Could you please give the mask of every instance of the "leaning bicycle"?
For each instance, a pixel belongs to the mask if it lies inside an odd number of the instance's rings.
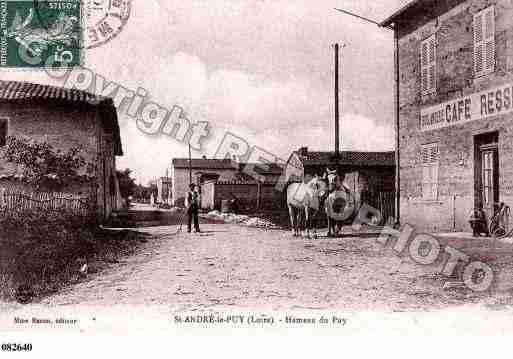
[[[498,207],[493,216],[490,220],[489,227],[489,231],[490,235],[494,238],[498,238],[509,237],[513,234],[513,229],[509,229],[510,207],[504,204],[504,202],[498,203]]]

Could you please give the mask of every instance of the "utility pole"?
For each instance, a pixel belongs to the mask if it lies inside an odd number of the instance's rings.
[[[339,108],[339,44],[335,43],[334,47],[335,65],[335,90],[334,88],[335,94],[335,158],[338,159],[340,150],[339,137],[339,123],[340,119]]]
[[[343,9],[336,8],[334,9],[347,15],[351,16],[394,32],[393,38],[394,50],[394,115],[395,119],[394,123],[395,133],[395,215],[396,224],[399,224],[400,218],[400,154],[399,147],[400,143],[399,138],[399,67],[399,58],[398,29],[396,24],[385,26],[376,21]]]
[[[395,135],[395,212],[394,214],[396,223],[393,225],[400,225],[400,188],[401,184],[400,179],[400,137],[399,133],[400,127],[400,116],[399,112],[400,102],[399,95],[400,97],[400,88],[399,65],[399,41],[397,25],[395,23],[393,28],[394,34],[394,85],[395,89],[394,94],[394,109],[395,119],[394,123]]]
[[[189,156],[188,160],[189,164],[189,185],[192,184],[192,167],[191,150],[191,146],[189,142],[188,147],[188,151]]]

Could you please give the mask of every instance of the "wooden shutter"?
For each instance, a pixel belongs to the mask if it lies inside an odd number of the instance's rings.
[[[422,170],[422,197],[425,199],[433,200],[437,199],[438,193],[438,180],[439,158],[438,143],[430,143],[422,146],[421,154]]]
[[[427,165],[423,165],[425,166],[422,166],[422,197],[425,199],[431,199],[432,197],[431,182],[431,166]]]
[[[427,42],[423,42],[421,46],[421,90],[423,94],[427,92],[428,86],[428,44]]]
[[[485,68],[487,72],[493,72],[495,69],[495,20],[494,7],[492,6],[486,10],[484,18],[484,30],[485,38],[484,36],[485,46]]]
[[[422,146],[421,155],[421,160],[422,164],[429,164],[433,163],[438,162],[439,158],[438,143],[431,143]]]
[[[487,8],[474,15],[474,22],[473,26],[474,32],[474,71],[476,77],[482,76],[495,71],[495,18],[494,5]]]
[[[430,93],[435,92],[436,88],[436,37],[434,33],[433,35],[426,39],[421,43],[421,90],[422,94],[426,94]]]
[[[429,82],[428,80],[429,85],[428,87],[430,92],[434,92],[436,88],[436,48],[435,35],[432,35],[429,40],[429,72],[428,70],[429,76]]]
[[[438,160],[435,164],[434,162],[430,167],[431,167],[431,179],[430,177],[431,183],[431,199],[437,200],[438,196],[438,173],[439,165]]]

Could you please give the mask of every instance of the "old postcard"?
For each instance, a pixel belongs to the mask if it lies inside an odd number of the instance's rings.
[[[78,348],[101,336],[267,335],[279,337],[297,333],[318,337],[326,335],[480,335],[513,334],[513,258],[513,161],[513,0],[294,0],[152,0],[0,0],[0,353],[29,352],[41,356],[44,351],[34,337],[72,335]]]

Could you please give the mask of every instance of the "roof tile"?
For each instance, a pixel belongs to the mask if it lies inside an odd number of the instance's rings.
[[[15,81],[4,81],[0,80],[0,100],[56,100],[77,103],[84,103],[88,102],[98,107],[101,113],[101,119],[106,128],[114,134],[115,140],[115,154],[119,156],[123,154],[119,130],[119,125],[117,115],[117,111],[113,104],[112,100],[108,97],[98,96],[84,91],[34,83]]]
[[[229,159],[196,159],[192,158],[191,161],[191,167],[195,169],[237,169],[238,165]],[[173,158],[172,163],[173,167],[178,168],[189,168],[189,159],[185,158]]]
[[[341,151],[339,156],[338,163],[341,164],[361,166],[391,166],[395,165],[395,151],[377,152]],[[301,155],[297,152],[303,163],[307,165],[321,165],[333,163],[335,162],[335,152],[308,151],[305,155]]]
[[[10,81],[0,81],[0,100],[31,99],[60,99],[72,102],[86,102],[91,100],[96,102],[100,102],[108,99],[105,97],[99,96],[83,91],[40,84],[26,82]]]

